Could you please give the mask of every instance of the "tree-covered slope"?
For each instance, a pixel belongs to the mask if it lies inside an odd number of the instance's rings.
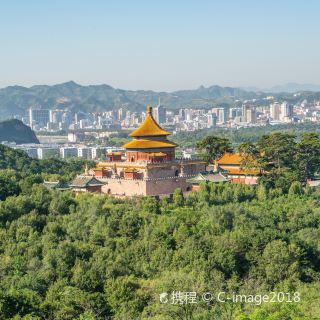
[[[88,194],[75,197],[69,193],[49,192],[40,186],[35,185],[30,192],[21,194],[17,197],[9,197],[0,203],[0,319],[101,319],[203,319],[316,319],[320,315],[319,304],[319,235],[320,211],[317,207],[320,199],[319,193],[306,192],[299,196],[292,191],[287,195],[259,190],[243,185],[205,185],[200,191],[184,198],[179,191],[175,193],[173,200],[164,199],[160,201],[150,198],[124,200]],[[208,304],[200,299],[203,293],[234,292],[250,294],[268,294],[272,291],[283,292],[299,297],[299,302],[264,303],[260,306],[253,303],[222,303],[213,298]],[[159,293],[167,292],[170,300],[173,291],[196,292],[198,296],[196,304],[160,304]]]
[[[69,181],[77,174],[83,171],[85,161],[78,159],[71,159],[68,161],[62,161],[56,158],[41,160],[35,159],[28,157],[26,153],[20,150],[15,150],[6,146],[0,145],[0,200],[4,200],[9,196],[16,196],[24,192],[29,193],[34,184],[41,184],[45,180],[54,180]]]
[[[275,320],[318,319],[320,315],[320,281],[319,239],[320,231],[320,191],[302,187],[298,182],[294,182],[287,192],[279,188],[254,187],[237,184],[202,184],[200,190],[184,196],[178,188],[171,199],[140,198],[118,199],[104,195],[83,194],[77,196],[69,192],[48,191],[42,184],[44,176],[54,174],[59,178],[69,179],[77,172],[81,171],[81,163],[67,163],[56,159],[41,161],[28,158],[23,152],[0,146],[0,319],[47,320],[159,319],[222,319],[253,320],[270,319]],[[268,295],[272,298],[272,292],[285,293],[285,301],[272,303],[217,301],[218,292],[252,295]],[[173,292],[196,292],[196,303],[174,302]],[[168,301],[162,304],[159,299],[161,293],[168,293]],[[209,301],[202,301],[205,292],[213,293]]]
[[[32,129],[24,124],[20,120],[12,119],[13,120],[8,120],[0,122],[0,142],[5,141],[14,142],[18,144],[27,143],[39,143],[39,141],[36,136],[34,132]]]

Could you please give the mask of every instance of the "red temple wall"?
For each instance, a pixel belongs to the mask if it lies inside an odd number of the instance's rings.
[[[163,151],[166,155],[162,157],[153,157],[149,154],[154,153],[156,152],[154,151],[147,152],[135,151],[127,151],[126,154],[126,159],[128,162],[145,161],[151,161],[153,160],[154,162],[159,161],[170,161],[174,159],[175,157],[175,152],[173,151]]]
[[[118,162],[122,160],[121,157],[121,155],[107,155],[108,160],[111,162]]]

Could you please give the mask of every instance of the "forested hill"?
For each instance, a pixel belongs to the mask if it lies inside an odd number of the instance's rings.
[[[66,162],[55,159],[38,160],[29,158],[21,151],[14,150],[0,145],[0,320],[69,320],[142,319],[173,320],[177,319],[282,320],[318,320],[320,315],[320,248],[319,244],[320,228],[320,189],[311,189],[296,181],[282,189],[283,181],[274,188],[268,183],[256,187],[239,184],[201,184],[200,190],[184,195],[180,189],[176,190],[172,198],[139,197],[128,199],[119,199],[104,195],[83,194],[77,195],[70,192],[49,191],[41,183],[52,174],[69,179],[84,166],[79,162]],[[253,295],[257,297],[251,302],[217,301],[218,292],[225,292],[230,298],[234,292],[248,296]],[[190,303],[183,293],[196,292],[196,303]],[[259,302],[259,295],[267,295],[275,302]],[[161,293],[168,293],[168,303],[160,303],[159,297]],[[202,296],[208,292],[213,293],[209,301],[203,301]],[[173,292],[180,292],[184,298],[174,300]],[[286,155],[292,144],[287,144],[284,151]]]
[[[0,122],[0,142],[3,141],[14,142],[18,144],[27,143],[39,143],[39,141],[36,136],[34,132],[32,129],[24,124],[20,120],[14,119],[10,120],[6,121]]]
[[[40,160],[28,157],[24,151],[10,148],[0,144],[0,202],[10,196],[16,196],[24,192],[29,193],[33,185],[40,184],[45,180],[49,180],[54,181],[58,180],[63,181],[69,181],[77,174],[83,171],[84,163],[86,161],[79,159],[71,159],[68,161],[63,161],[56,158]],[[0,245],[0,252],[1,250],[1,243]],[[0,303],[0,310],[1,308],[1,301]],[[1,315],[0,318],[2,320]]]
[[[320,213],[317,207],[320,197],[318,193],[293,187],[286,196],[277,190],[268,192],[263,188],[232,184],[219,185],[213,184],[203,185],[199,191],[184,197],[180,191],[175,192],[173,199],[138,198],[132,199],[116,199],[111,197],[88,194],[76,196],[68,192],[49,191],[37,183],[31,187],[25,177],[19,196],[9,196],[0,203],[0,319],[102,320],[107,319],[158,319],[164,320],[183,319],[278,320],[319,320],[319,231]],[[200,300],[204,292],[221,292],[259,295],[274,292],[285,292],[285,302],[263,303],[219,303],[214,297],[210,303]],[[174,291],[197,292],[197,304],[172,303],[160,304],[159,293],[168,293],[170,299]]]
[[[23,114],[31,106],[46,108],[51,108],[56,107],[63,108],[67,108],[74,111],[105,111],[118,108],[123,105],[132,110],[144,110],[147,104],[157,105],[159,96],[163,104],[172,108],[191,106],[202,107],[211,106],[215,103],[226,102],[241,98],[246,99],[259,97],[259,94],[245,91],[240,89],[228,87],[212,86],[206,88],[202,86],[194,90],[184,90],[173,92],[157,92],[149,90],[140,90],[136,91],[117,89],[107,85],[95,85],[83,86],[71,81],[69,82],[51,86],[43,85],[39,85],[28,88],[20,86],[11,86],[6,88],[0,89],[0,116],[2,117],[14,114]]]

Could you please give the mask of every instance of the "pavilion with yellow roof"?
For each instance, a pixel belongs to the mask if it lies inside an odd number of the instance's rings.
[[[95,177],[105,184],[102,187],[102,192],[120,197],[127,196],[144,196],[148,195],[152,196],[169,195],[173,193],[176,188],[180,188],[184,191],[191,190],[191,184],[186,180],[206,170],[206,163],[202,161],[196,160],[176,159],[175,154],[175,149],[178,145],[168,140],[168,137],[171,133],[160,127],[153,117],[152,112],[152,107],[148,107],[146,117],[142,124],[135,130],[128,135],[134,139],[122,146],[126,149],[124,157],[119,156],[119,154],[112,153],[107,155],[107,161],[98,163],[94,171]]]
[[[175,148],[177,145],[167,139],[167,136],[172,134],[160,127],[153,117],[152,112],[152,107],[148,106],[147,111],[147,115],[141,126],[128,135],[134,139],[122,146],[126,149],[126,160],[132,162],[141,161],[159,162],[170,161],[175,158]]]

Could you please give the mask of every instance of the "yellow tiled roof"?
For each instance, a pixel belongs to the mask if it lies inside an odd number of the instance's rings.
[[[166,153],[160,152],[156,153],[150,153],[150,157],[151,156],[157,157],[166,156]]]
[[[228,174],[235,175],[256,175],[260,174],[260,170],[259,169],[251,168],[253,169],[236,168],[227,168],[229,169],[224,169],[226,170]]]
[[[152,107],[148,106],[147,111],[147,115],[144,121],[140,126],[140,127],[135,130],[131,133],[128,135],[131,137],[136,137],[155,136],[166,136],[171,134],[171,133],[167,131],[160,127],[160,126],[155,120],[152,115]]]
[[[217,159],[217,164],[221,165],[225,164],[240,165],[242,160],[242,158],[240,154],[238,153],[225,153],[218,161]]]
[[[122,152],[118,152],[110,151],[106,154],[111,155],[122,155]]]
[[[174,147],[178,146],[174,143],[167,140],[153,140],[139,139],[135,139],[123,145],[124,148],[129,149],[137,149],[162,148]]]
[[[134,173],[138,171],[134,168],[125,168],[123,171],[126,173]]]

